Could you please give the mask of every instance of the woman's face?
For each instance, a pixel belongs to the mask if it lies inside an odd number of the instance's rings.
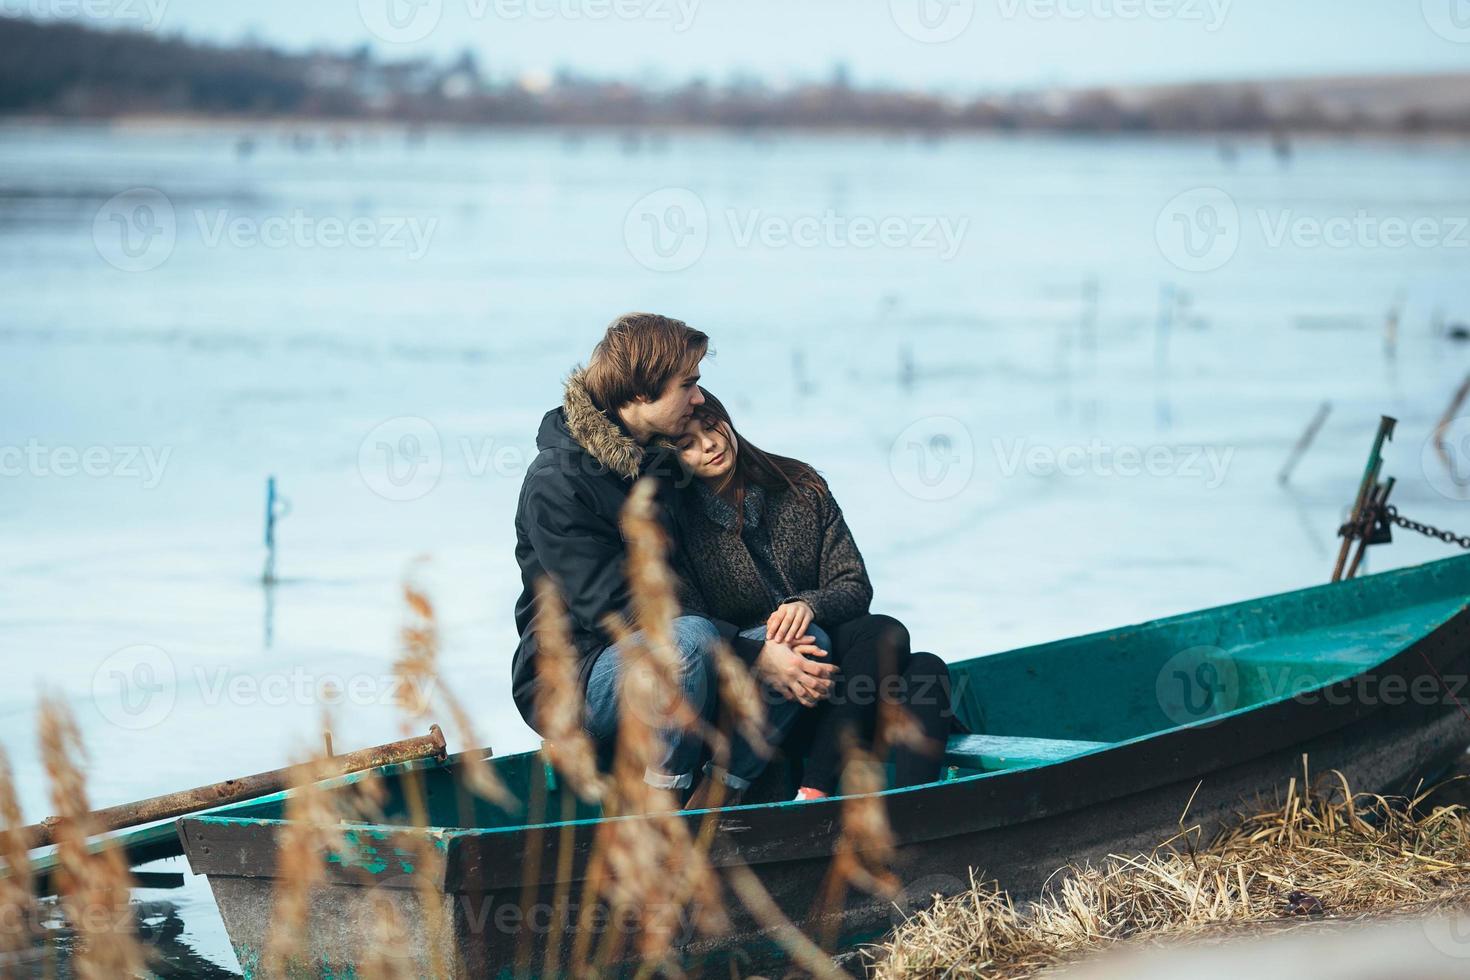
[[[723,422],[696,414],[690,421],[678,445],[682,464],[694,476],[707,480],[717,480],[730,474],[733,469],[738,449],[737,439]]]

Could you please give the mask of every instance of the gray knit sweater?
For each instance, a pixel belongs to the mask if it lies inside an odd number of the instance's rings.
[[[823,482],[823,491],[751,488],[746,492],[744,529],[737,531],[734,509],[697,479],[679,495],[678,520],[680,539],[676,562],[683,609],[736,624],[742,629],[762,624],[783,601],[805,600],[811,607],[817,624],[829,629],[868,612],[873,590],[862,558],[837,503]]]

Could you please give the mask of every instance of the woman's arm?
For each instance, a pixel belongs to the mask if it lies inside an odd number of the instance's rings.
[[[710,620],[716,627],[724,641],[739,658],[749,666],[754,666],[764,647],[764,642],[740,636],[740,627],[733,623],[717,618],[710,613],[710,605],[702,592],[686,551],[683,547],[675,547],[670,563],[675,582],[675,596],[680,608],[680,615],[702,617]]]
[[[804,601],[811,607],[816,623],[834,626],[869,612],[873,589],[864,562],[838,505],[824,481],[823,487],[826,491],[817,502],[817,513],[822,533],[818,588],[796,593],[785,602]]]

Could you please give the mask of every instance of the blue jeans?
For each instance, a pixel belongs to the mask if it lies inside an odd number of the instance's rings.
[[[683,696],[691,708],[709,725],[717,723],[719,711],[719,693],[712,653],[721,635],[714,623],[704,617],[682,616],[673,621],[675,643],[680,656]],[[616,737],[619,704],[618,685],[624,670],[624,651],[615,643],[597,656],[588,678],[585,724],[590,735],[602,744]],[[693,783],[693,774],[702,761],[705,746],[699,733],[676,727],[659,727],[663,750],[659,763],[645,771],[645,780],[651,785],[668,789],[689,789]],[[732,789],[743,790],[764,770],[767,760],[744,739],[735,734],[731,740],[729,768],[723,779]],[[761,683],[767,716],[767,743],[779,745],[800,717],[801,706]],[[817,645],[831,653],[831,640],[815,624],[807,631],[817,639]],[[741,637],[764,639],[766,629],[763,625],[742,631]]]

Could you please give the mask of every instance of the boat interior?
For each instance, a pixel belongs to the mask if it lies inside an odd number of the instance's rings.
[[[1421,566],[951,663],[956,716],[968,733],[951,736],[946,752],[944,779],[984,778],[1000,772],[1052,763],[1298,695],[1359,674],[1398,653],[1465,610],[1470,600],[1470,556]],[[430,826],[486,830],[599,818],[601,809],[576,799],[537,751],[488,760],[519,801],[506,809],[471,796],[461,784],[462,758],[397,765],[382,773],[388,794],[383,823],[403,825],[413,812],[427,813]],[[215,811],[218,818],[280,819],[281,794]],[[336,783],[345,787],[361,777],[348,775]]]

